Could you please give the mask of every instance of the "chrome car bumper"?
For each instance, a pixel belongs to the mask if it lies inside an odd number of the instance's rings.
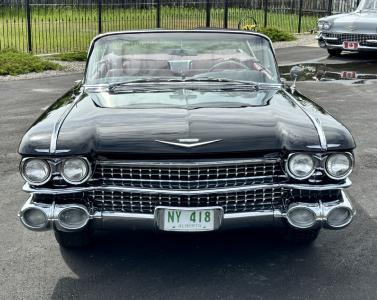
[[[339,39],[335,37],[327,37],[322,35],[324,34],[320,33],[316,36],[316,38],[314,39],[318,40],[318,43],[321,48],[328,49],[341,49],[345,51],[358,52],[372,52],[377,51],[377,39],[370,39],[365,41],[376,45],[374,48],[374,46],[370,46],[360,45],[359,46],[357,50],[344,49],[342,44],[333,44],[328,42],[333,41],[338,41]],[[357,42],[361,42],[362,41],[356,40],[353,41]]]
[[[158,229],[156,214],[144,214],[104,211],[100,212],[96,211],[92,212],[82,205],[76,204],[49,204],[34,202],[34,196],[32,194],[20,211],[19,216],[22,223],[26,228],[36,231],[43,231],[51,229],[54,226],[63,231],[73,231],[81,229],[89,224],[96,229],[112,229],[117,228],[142,229],[153,230]],[[342,191],[340,200],[329,202],[318,201],[317,203],[292,203],[287,211],[284,212],[277,209],[261,211],[240,213],[230,213],[224,214],[221,220],[219,229],[222,230],[245,227],[264,226],[287,226],[288,224],[294,227],[303,229],[290,221],[290,211],[299,208],[303,208],[309,210],[315,217],[314,223],[304,229],[306,229],[322,227],[330,229],[340,229],[345,227],[350,224],[355,213],[355,211],[346,193]],[[68,228],[61,223],[61,212],[67,209],[79,209],[86,214],[86,221],[76,228]],[[45,215],[45,222],[38,227],[32,226],[25,220],[25,213],[31,210],[37,210]],[[330,224],[328,220],[329,214],[337,209],[342,209],[347,212],[349,216],[342,224],[334,225]],[[171,209],[173,207],[166,207]]]

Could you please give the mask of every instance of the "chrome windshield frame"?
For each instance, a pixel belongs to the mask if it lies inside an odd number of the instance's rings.
[[[257,36],[267,41],[269,45],[271,52],[273,55],[273,60],[275,67],[277,76],[276,81],[276,85],[282,84],[279,71],[276,55],[271,39],[265,35],[260,33],[241,30],[214,29],[201,29],[179,30],[164,30],[154,29],[150,30],[139,30],[121,31],[109,32],[102,34],[97,35],[91,42],[89,47],[88,52],[85,69],[82,82],[84,86],[96,86],[97,84],[86,84],[87,74],[89,62],[96,42],[105,37],[118,35],[133,34],[143,34],[166,33],[209,33],[232,34],[237,34],[253,36]],[[105,84],[98,84],[98,86],[102,86]]]

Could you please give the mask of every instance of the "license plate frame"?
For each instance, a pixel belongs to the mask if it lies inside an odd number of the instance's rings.
[[[342,71],[341,74],[341,79],[351,80],[356,79],[357,79],[357,75],[358,75],[356,71]]]
[[[156,227],[160,230],[164,231],[181,232],[199,232],[214,231],[219,229],[222,223],[223,219],[224,212],[222,207],[172,207],[160,206],[155,208],[155,219]],[[166,224],[166,214],[169,212],[181,212],[180,216],[184,218],[181,220],[186,220],[187,214],[197,213],[202,212],[202,214],[206,212],[212,212],[213,224],[205,224],[210,226],[200,226],[197,222],[193,222],[192,226],[185,226],[189,223],[183,222],[179,223],[183,226],[175,226],[175,227],[170,224]]]
[[[359,48],[359,42],[344,41],[343,44],[343,49],[348,50],[358,50]]]

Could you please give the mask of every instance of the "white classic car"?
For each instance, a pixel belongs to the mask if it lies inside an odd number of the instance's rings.
[[[356,11],[348,14],[339,14],[326,17],[319,19],[318,24],[319,33],[317,37],[320,47],[326,48],[331,56],[338,56],[344,51],[362,52],[365,51],[377,51],[377,0],[362,0],[359,5]]]

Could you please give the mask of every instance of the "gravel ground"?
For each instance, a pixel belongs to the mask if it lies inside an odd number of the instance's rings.
[[[16,76],[0,76],[0,81],[20,80],[46,78],[53,77],[70,74],[79,73],[83,73],[85,68],[85,62],[74,62],[56,61],[52,61],[59,64],[63,66],[65,70],[59,71],[52,70],[39,73],[32,73],[24,74]],[[287,48],[292,47],[313,45],[315,42],[314,35],[306,34],[296,35],[297,39],[296,41],[286,42],[277,42],[273,43],[275,49]]]
[[[296,36],[297,40],[293,41],[285,42],[274,42],[273,45],[275,49],[288,48],[300,46],[313,46],[317,47],[317,42],[315,39],[315,35],[311,34],[297,34]]]

